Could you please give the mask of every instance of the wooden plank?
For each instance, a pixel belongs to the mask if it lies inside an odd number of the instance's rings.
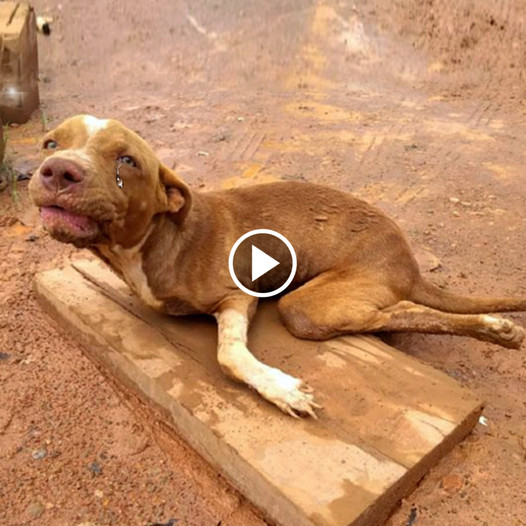
[[[307,419],[298,421],[288,417],[244,387],[231,382],[221,373],[215,357],[216,329],[211,318],[173,318],[158,314],[141,305],[118,278],[98,262],[86,261],[64,269],[45,272],[35,278],[36,293],[49,312],[80,340],[88,356],[109,374],[162,411],[167,422],[204,457],[231,480],[234,485],[272,520],[284,526],[373,526],[382,523],[399,501],[412,490],[419,479],[445,454],[473,428],[481,412],[482,402],[447,376],[369,336],[338,338],[325,343],[295,340],[280,323],[274,302],[262,303],[250,334],[249,347],[259,359],[304,379],[316,389],[317,400],[325,406],[318,421]]]

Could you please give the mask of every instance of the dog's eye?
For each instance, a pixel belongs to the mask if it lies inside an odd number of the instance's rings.
[[[137,167],[137,164],[135,160],[130,156],[125,155],[118,158],[118,162],[132,167]]]
[[[46,149],[54,150],[58,148],[58,143],[55,141],[51,139],[48,140],[44,142],[43,148]]]

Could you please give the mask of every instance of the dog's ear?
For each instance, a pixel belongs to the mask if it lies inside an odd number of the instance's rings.
[[[189,187],[171,170],[161,163],[159,170],[160,181],[164,191],[166,202],[166,212],[170,213],[175,220],[180,223],[184,220],[190,210],[192,198]]]

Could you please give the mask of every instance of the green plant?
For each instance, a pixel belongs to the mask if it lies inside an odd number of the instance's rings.
[[[4,125],[3,130],[3,151],[5,152],[7,146],[8,138],[8,129],[7,125]],[[2,164],[1,162],[0,165]]]
[[[48,119],[46,114],[43,109],[40,109],[40,120],[42,127],[43,132],[47,131],[48,127]]]
[[[8,184],[11,188],[11,195],[14,202],[17,206],[19,204],[18,181],[16,170],[12,167],[12,162],[7,153],[6,152],[4,159],[0,165],[0,190],[3,190]],[[7,146],[9,135],[7,126],[4,126],[4,135],[3,139],[4,143],[4,151],[7,151]]]

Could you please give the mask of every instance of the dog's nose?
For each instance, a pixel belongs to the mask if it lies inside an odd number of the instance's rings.
[[[40,176],[43,183],[50,189],[64,189],[79,183],[84,180],[85,174],[83,169],[73,161],[65,159],[55,158],[50,158],[43,163],[40,169]]]

